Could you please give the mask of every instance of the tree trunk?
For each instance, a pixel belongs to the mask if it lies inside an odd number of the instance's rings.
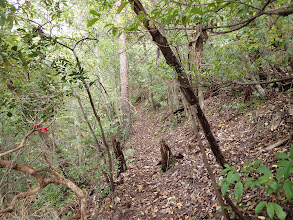
[[[165,172],[169,169],[170,169],[173,164],[174,166],[174,157],[170,149],[163,139],[162,138],[160,145],[160,149],[162,161],[161,160],[162,164],[162,171]]]
[[[152,93],[153,85],[153,80],[152,76],[148,70],[148,74],[150,86],[148,87],[149,89],[149,98],[151,105],[152,108],[155,112],[156,108],[156,104],[154,100],[153,91]],[[147,51],[145,42],[142,43],[144,51],[144,56],[146,60],[147,57]],[[158,53],[157,56],[157,60],[159,56],[159,55]]]
[[[200,70],[201,70],[201,61],[203,49],[203,44],[207,37],[206,31],[202,31],[202,24],[198,24],[196,28],[195,33],[191,36],[193,37],[192,42],[189,43],[189,65],[190,71],[194,71],[196,75],[196,80],[198,81],[200,80],[198,75]],[[202,87],[199,83],[196,87],[197,91],[197,95],[199,100],[200,107],[201,105],[202,111],[204,108],[204,97]]]
[[[127,170],[126,162],[123,152],[121,148],[121,145],[119,141],[117,141],[114,137],[112,140],[113,148],[115,156],[118,161],[118,171],[117,176],[119,176],[119,175]]]
[[[121,35],[119,37],[119,46],[120,66],[120,70],[121,90],[121,106],[122,116],[123,126],[125,130],[126,128],[126,133],[129,134],[131,126],[130,112],[129,95],[128,86],[127,65],[126,41],[125,35],[126,34],[122,31]],[[122,24],[120,14],[116,15],[117,22],[118,24]],[[117,8],[122,3],[119,0],[116,4]]]
[[[78,166],[82,166],[84,165],[83,161],[84,155],[83,157],[82,143],[81,145],[82,138],[82,134],[81,136],[80,131],[78,132],[79,129],[76,129],[74,132],[76,144],[75,148],[76,146],[78,153]],[[79,128],[81,123],[80,120],[78,108],[75,108],[73,112],[74,116],[74,124],[75,128]],[[75,99],[73,99],[74,106],[78,106],[78,101]]]
[[[217,160],[223,168],[226,161],[214,136],[211,131],[209,123],[206,118],[199,104],[199,102],[192,89],[188,79],[187,75],[173,52],[165,36],[163,36],[157,27],[153,23],[151,20],[147,19],[147,13],[142,5],[139,0],[129,0],[130,3],[134,5],[133,9],[137,15],[142,13],[146,15],[144,21],[142,22],[151,35],[153,39],[153,41],[157,44],[165,58],[166,62],[169,66],[173,67],[177,74],[177,80],[180,86],[180,89],[187,100],[191,105],[195,105],[196,110],[196,114],[204,131],[206,137]]]

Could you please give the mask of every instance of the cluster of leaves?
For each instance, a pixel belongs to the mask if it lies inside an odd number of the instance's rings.
[[[276,174],[274,175],[267,166],[260,166],[262,160],[260,159],[255,160],[251,159],[248,162],[246,166],[241,168],[239,173],[234,166],[225,165],[226,168],[220,173],[226,176],[218,182],[222,182],[221,191],[224,197],[229,190],[236,199],[239,202],[243,195],[246,187],[252,190],[256,187],[263,188],[267,194],[276,194],[281,201],[285,203],[292,200],[293,196],[293,191],[292,182],[290,178],[290,174],[293,173],[293,145],[292,145],[289,152],[289,155],[281,152],[278,152],[275,156],[276,160],[278,158]],[[260,213],[262,209],[266,206],[267,208],[267,213],[271,220],[273,219],[275,212],[279,219],[286,219],[286,214],[282,208],[279,204],[272,202],[265,201],[261,201],[255,208],[255,212],[256,214]],[[234,185],[234,190],[230,190],[230,187]]]
[[[13,4],[11,4],[6,0],[2,0],[0,3],[0,26],[3,27],[8,27],[6,28],[11,29],[13,27],[14,19],[14,15],[16,11],[17,10]]]

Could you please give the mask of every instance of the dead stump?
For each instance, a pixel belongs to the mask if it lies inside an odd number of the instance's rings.
[[[123,152],[121,148],[121,145],[119,141],[117,141],[114,137],[112,141],[113,145],[113,148],[115,156],[118,161],[118,171],[117,176],[118,176],[122,173],[126,171],[127,169],[125,158]]]
[[[162,139],[160,143],[161,158],[162,158],[161,162],[162,166],[162,171],[165,172],[171,167],[174,165],[174,157],[170,149],[166,144],[164,140]]]

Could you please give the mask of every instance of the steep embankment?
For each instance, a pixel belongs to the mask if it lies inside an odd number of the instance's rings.
[[[128,161],[128,170],[123,174],[125,183],[118,185],[112,199],[105,198],[103,206],[92,216],[96,219],[189,219],[219,219],[220,211],[206,170],[203,165],[199,151],[189,123],[185,122],[176,127],[167,120],[162,122],[163,113],[148,112],[142,103],[138,109],[133,125],[133,134],[128,142],[124,151],[129,152],[132,148],[134,153],[128,158],[133,158],[132,162]],[[274,150],[259,151],[260,150],[289,135],[292,130],[292,114],[293,106],[289,94],[274,93],[267,102],[255,101],[248,103],[242,103],[241,99],[228,94],[221,94],[216,97],[212,97],[206,100],[206,112],[214,133],[219,140],[220,145],[232,165],[241,166],[250,158],[265,158],[268,166],[273,163]],[[175,166],[165,173],[161,173],[158,163],[160,159],[160,150],[159,141],[164,138],[174,154],[182,153],[184,158],[176,161]],[[261,192],[248,192],[245,203],[249,200],[252,205],[257,202],[258,197],[252,196],[259,194],[259,198],[265,198]],[[220,173],[220,168],[215,161],[211,152],[207,147],[207,152],[213,169],[216,174]],[[242,209],[247,213],[254,214],[250,207]],[[285,146],[284,151],[288,150],[289,142]],[[203,143],[207,146],[202,134]]]

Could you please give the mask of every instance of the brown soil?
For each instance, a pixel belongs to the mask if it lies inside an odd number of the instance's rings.
[[[149,112],[143,103],[137,107],[137,111],[133,126],[133,134],[124,149],[124,153],[133,149],[132,155],[128,157],[128,170],[123,175],[124,183],[117,186],[115,193],[111,198],[105,198],[102,205],[91,214],[91,219],[205,219],[221,219],[221,211],[218,204],[206,169],[203,164],[197,143],[188,120],[177,125],[169,120],[162,121],[166,112]],[[271,150],[263,150],[273,143],[288,136],[293,129],[293,104],[289,94],[272,93],[270,99],[265,102],[256,100],[243,104],[242,97],[236,97],[231,93],[223,92],[219,95],[206,100],[206,115],[211,124],[212,129],[229,163],[239,168],[245,164],[250,158],[261,158],[267,166],[272,167],[276,161],[273,156],[277,151],[288,152],[292,139],[280,146]],[[257,219],[254,210],[255,205],[262,200],[272,201],[273,197],[257,190],[247,190],[240,203],[246,205],[241,209],[249,219]],[[160,160],[160,150],[159,141],[163,137],[175,155],[181,153],[185,158],[176,161],[174,166],[163,174],[158,164]],[[206,147],[209,161],[218,180],[221,168],[216,162],[203,135],[202,139]],[[293,210],[292,203],[286,205],[285,210],[290,218],[290,210]],[[261,213],[266,216],[265,212]]]

